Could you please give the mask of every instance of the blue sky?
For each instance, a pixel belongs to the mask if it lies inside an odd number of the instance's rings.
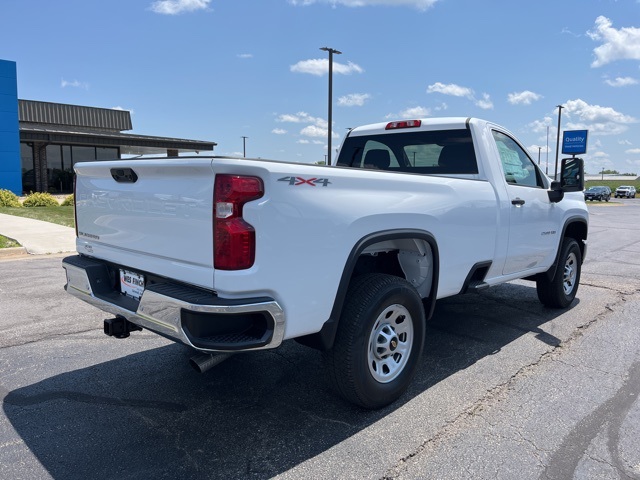
[[[17,62],[19,98],[131,110],[135,133],[217,141],[216,155],[241,155],[245,135],[247,156],[313,163],[325,159],[327,126],[328,55],[319,48],[327,46],[344,52],[334,57],[333,147],[337,147],[349,127],[393,119],[444,116],[474,116],[494,121],[512,130],[544,166],[547,158],[547,125],[549,129],[549,162],[554,162],[558,103],[563,105],[562,130],[589,129],[586,170],[595,174],[603,168],[640,173],[640,0],[73,0],[1,0],[0,58]]]

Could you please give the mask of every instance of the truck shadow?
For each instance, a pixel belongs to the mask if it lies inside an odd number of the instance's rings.
[[[286,342],[279,350],[234,356],[203,376],[198,374],[186,364],[191,351],[174,344],[140,352],[90,367],[68,372],[10,392],[0,392],[5,414],[26,445],[53,478],[75,479],[98,478],[270,478],[322,453],[401,407],[414,397],[487,356],[492,355],[521,336],[532,333],[541,341],[552,346],[561,342],[545,332],[543,325],[562,313],[544,308],[538,303],[534,288],[516,284],[506,284],[475,295],[460,296],[440,301],[427,330],[427,339],[421,367],[409,391],[400,401],[380,411],[365,411],[345,403],[326,388],[320,354],[292,342]]]

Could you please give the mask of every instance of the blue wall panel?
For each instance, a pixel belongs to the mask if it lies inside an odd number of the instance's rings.
[[[18,109],[16,63],[0,59],[0,189],[8,189],[19,195],[22,193],[22,183],[20,153]]]

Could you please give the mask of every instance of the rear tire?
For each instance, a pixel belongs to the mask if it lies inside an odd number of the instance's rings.
[[[553,308],[565,308],[569,306],[575,298],[578,288],[580,279],[582,259],[581,252],[577,242],[571,238],[565,238],[562,244],[558,264],[554,276],[550,281],[546,275],[541,275],[536,282],[538,298],[543,305]]]
[[[368,274],[354,278],[349,288],[339,323],[333,348],[324,354],[326,370],[331,384],[338,394],[351,403],[370,409],[380,408],[397,400],[406,390],[414,376],[422,355],[425,333],[425,315],[421,297],[410,283],[399,277],[383,274]]]

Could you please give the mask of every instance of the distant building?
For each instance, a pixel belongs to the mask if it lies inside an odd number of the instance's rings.
[[[124,155],[163,154],[176,157],[180,152],[212,151],[217,143],[212,142],[121,133],[132,128],[131,116],[128,111],[34,101],[17,99],[16,63],[0,60],[0,189],[7,189],[19,194],[32,191],[62,193],[70,193],[73,188],[73,164],[83,161],[120,159]]]

